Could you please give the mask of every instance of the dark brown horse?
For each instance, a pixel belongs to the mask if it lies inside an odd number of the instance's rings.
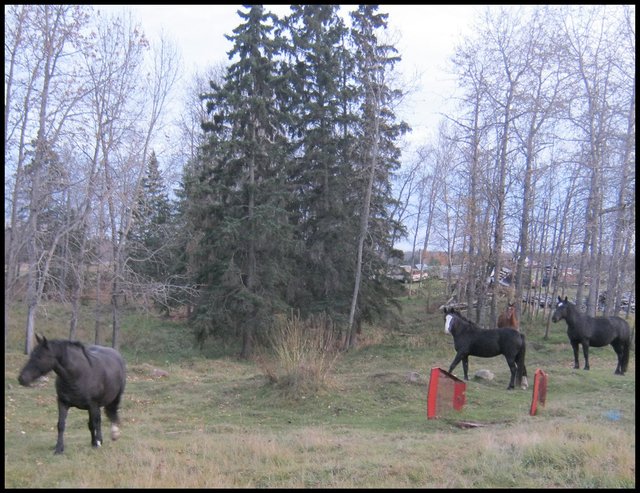
[[[47,340],[36,335],[37,345],[33,350],[28,361],[18,377],[19,383],[24,386],[28,386],[36,379],[53,370],[57,374],[56,385],[58,408],[58,434],[55,450],[56,455],[62,453],[64,449],[63,436],[68,409],[74,407],[89,411],[89,427],[93,447],[100,447],[102,443],[100,407],[104,407],[107,416],[111,422],[111,439],[116,440],[119,436],[119,424],[118,409],[125,386],[126,372],[124,360],[118,352],[112,348],[94,345],[86,346],[79,342],[64,340]]]
[[[519,331],[519,320],[517,319],[515,305],[514,303],[509,303],[503,312],[498,316],[497,324],[498,328],[509,327]]]

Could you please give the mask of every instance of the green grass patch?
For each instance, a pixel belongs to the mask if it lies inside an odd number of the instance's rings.
[[[573,370],[573,354],[566,338],[566,327],[555,326],[545,341],[543,321],[526,324],[529,390],[506,390],[510,373],[503,357],[469,359],[470,376],[483,367],[495,373],[494,381],[471,379],[467,384],[465,408],[434,420],[426,420],[427,390],[430,371],[434,366],[446,369],[455,355],[451,337],[444,334],[442,313],[426,309],[424,293],[417,291],[402,300],[401,324],[363,328],[361,347],[341,354],[322,386],[287,393],[254,362],[236,359],[237,346],[223,341],[211,341],[202,349],[195,347],[189,327],[183,322],[164,319],[133,310],[125,312],[122,322],[122,351],[129,367],[128,382],[121,410],[122,436],[117,442],[106,441],[100,449],[91,449],[86,412],[71,408],[67,421],[64,455],[54,456],[57,414],[54,374],[34,388],[21,388],[16,377],[24,362],[22,328],[24,310],[17,305],[10,314],[9,341],[5,356],[5,487],[20,488],[172,487],[395,488],[635,488],[635,350],[626,376],[613,375],[616,357],[612,347],[591,349],[591,371]],[[48,338],[67,337],[68,310],[63,306],[50,306],[39,316],[38,325]],[[549,376],[548,400],[535,417],[529,416],[534,369],[543,368]],[[87,306],[79,336],[82,341],[93,341],[91,311]],[[460,422],[477,423],[477,428],[461,428]],[[103,434],[108,437],[108,421],[103,417]],[[462,377],[461,365],[454,372]]]

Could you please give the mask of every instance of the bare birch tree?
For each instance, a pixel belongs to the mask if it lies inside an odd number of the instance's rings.
[[[17,149],[14,202],[16,208],[19,193],[26,193],[28,213],[24,228],[24,240],[28,259],[27,288],[27,316],[25,340],[25,353],[30,353],[35,332],[36,314],[47,280],[52,259],[58,243],[67,232],[60,230],[47,233],[48,240],[46,244],[39,242],[43,234],[41,216],[42,209],[53,193],[68,185],[59,180],[60,165],[54,146],[71,109],[81,96],[80,92],[70,90],[69,84],[74,81],[65,78],[65,73],[70,74],[74,68],[65,59],[87,18],[86,9],[81,6],[53,5],[30,6],[27,10],[17,10],[17,22],[10,67],[15,67],[15,60],[21,60],[20,73],[26,77],[20,113],[16,121],[12,119],[7,111],[11,111],[11,106],[5,107],[5,122],[19,122],[16,128],[19,134],[17,144],[11,149]],[[15,275],[15,253],[8,271],[11,279]],[[33,150],[27,152],[29,141],[33,142]],[[11,250],[15,252],[15,240],[11,239]],[[11,230],[17,230],[17,223]],[[73,227],[68,222],[66,228]]]

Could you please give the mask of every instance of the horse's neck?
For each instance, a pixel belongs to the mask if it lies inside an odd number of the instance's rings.
[[[586,315],[582,313],[578,310],[577,306],[568,306],[566,320],[572,325],[577,325],[581,323],[585,319]]]
[[[86,354],[82,347],[71,343],[61,342],[56,353],[56,358],[57,364],[54,370],[58,375],[66,379],[77,378],[86,373],[89,366]]]
[[[460,318],[459,317],[459,321],[457,325],[460,331],[471,331],[480,330],[480,328],[472,322],[466,319]]]

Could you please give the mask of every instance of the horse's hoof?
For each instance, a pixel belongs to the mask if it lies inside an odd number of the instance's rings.
[[[97,440],[95,444],[93,444],[91,445],[95,448],[97,448],[101,447],[101,441],[99,440]]]

